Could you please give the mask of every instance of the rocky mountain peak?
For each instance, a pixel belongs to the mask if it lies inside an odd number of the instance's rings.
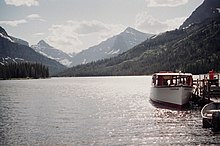
[[[141,34],[139,33],[143,34],[144,34],[144,33],[137,30],[131,27],[127,27],[122,33],[123,33],[127,34],[125,33],[130,34]]]
[[[4,36],[8,36],[7,31],[6,33],[5,29],[0,26],[0,33],[4,35]]]
[[[51,46],[43,40],[40,40],[38,43],[39,46],[43,46],[49,48],[51,48]]]
[[[71,63],[70,60],[71,60],[71,56],[64,52],[49,45],[46,41],[42,40],[40,40],[37,45],[32,45],[31,47],[37,52],[51,59],[55,60],[60,63],[64,65],[69,67]]]
[[[130,27],[127,27],[124,32],[129,32],[138,31]]]

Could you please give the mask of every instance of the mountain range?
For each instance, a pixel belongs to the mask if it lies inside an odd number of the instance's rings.
[[[110,75],[134,75],[151,74],[163,70],[171,71],[175,71],[192,72],[193,74],[206,73],[212,69],[220,71],[220,62],[219,64],[220,56],[220,13],[216,11],[212,11],[215,15],[215,16],[210,13],[205,19],[203,15],[198,14],[203,13],[201,9],[206,10],[218,10],[217,6],[219,6],[220,0],[205,0],[201,6],[197,8],[187,20],[180,27],[180,29],[169,31],[153,37],[127,51],[115,57],[70,68],[59,74],[59,76],[96,76],[103,75],[101,76]],[[215,6],[213,7],[213,2]]]
[[[208,70],[213,69],[220,71],[219,63],[220,55],[220,4],[220,0],[205,0],[178,29],[162,33],[158,35],[146,34],[129,27],[121,33],[106,40],[97,45],[91,47],[76,54],[71,55],[63,52],[49,45],[49,44],[42,40],[36,45],[29,46],[28,42],[18,38],[8,35],[6,31],[0,26],[0,66],[11,62],[37,62],[49,67],[50,73],[52,75],[58,74],[58,76],[87,76],[110,75],[132,75],[149,74],[163,70],[176,71],[184,71],[191,72],[195,74],[208,72]],[[72,67],[67,70],[65,66]]]
[[[91,62],[116,56],[121,53],[125,52],[135,46],[146,40],[152,36],[153,36],[153,34],[149,34],[143,33],[134,29],[130,27],[129,26],[126,30],[121,33],[106,40],[97,45],[91,47],[85,50],[84,50],[77,54],[73,57],[71,66],[75,66],[81,64],[85,64]]]
[[[152,36],[153,36],[153,34],[149,34],[143,33],[134,29],[130,27],[128,27],[125,31],[106,40],[97,45],[93,46],[78,53],[74,54],[68,54],[51,46],[43,40],[39,41],[40,42],[36,45],[32,45],[31,47],[37,52],[47,57],[55,60],[68,67],[76,66],[77,65],[84,64],[102,59],[104,59],[116,56],[130,49],[136,45],[139,44]]]
[[[40,63],[49,67],[49,71],[51,75],[57,74],[59,72],[65,69],[67,68],[56,61],[48,58],[38,53],[31,48],[29,46],[27,42],[8,35],[6,31],[1,27],[0,28],[0,64],[3,65],[9,63],[27,62]]]
[[[51,46],[43,40],[39,41],[37,45],[32,45],[30,48],[28,42],[18,38],[8,35],[6,31],[0,26],[0,36],[2,41],[0,43],[1,49],[0,55],[1,59],[0,60],[0,64],[3,64],[13,62],[17,63],[18,62],[38,62],[43,64],[49,66],[50,74],[54,75],[65,68],[64,66],[69,67],[81,64],[84,64],[102,59],[108,58],[116,56],[121,53],[125,52],[136,45],[153,36],[152,34],[146,34],[138,31],[130,27],[121,33],[106,40],[95,46],[89,48],[77,54],[68,54]]]

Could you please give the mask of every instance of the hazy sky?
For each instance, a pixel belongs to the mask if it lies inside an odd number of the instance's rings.
[[[160,33],[165,31],[174,29],[179,27],[182,23],[204,0],[0,0],[0,25],[11,35],[25,40],[31,44],[36,44],[42,39],[43,39],[56,48],[68,52],[77,52],[97,44],[106,39],[123,31],[129,26],[146,33]]]

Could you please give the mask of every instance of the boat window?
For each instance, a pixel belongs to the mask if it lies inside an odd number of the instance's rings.
[[[158,75],[160,76],[155,76],[155,79],[153,76],[153,85],[158,86],[168,86],[172,83],[171,78],[172,80],[172,76],[166,76]]]
[[[158,81],[157,85],[160,86],[164,85],[163,84],[163,76],[158,76]]]
[[[193,84],[193,80],[191,76],[187,76],[186,79],[186,84],[190,86],[194,85]]]
[[[177,85],[191,86],[192,86],[192,77],[190,76],[177,76]]]
[[[160,75],[156,76],[156,75],[152,77],[152,85],[157,86],[192,86],[193,84],[192,76],[171,75]]]

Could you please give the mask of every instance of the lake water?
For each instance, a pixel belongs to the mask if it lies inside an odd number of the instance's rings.
[[[216,145],[220,144],[220,136],[213,134],[211,130],[202,128],[202,121],[199,110],[189,110],[179,111],[162,108],[158,108],[152,105],[149,100],[149,95],[151,80],[151,76],[141,76],[139,77],[117,77],[71,78],[59,78],[32,80],[16,80],[0,81],[0,145],[41,145],[45,146],[52,145],[97,145],[101,146],[110,145],[204,145],[212,144]]]

